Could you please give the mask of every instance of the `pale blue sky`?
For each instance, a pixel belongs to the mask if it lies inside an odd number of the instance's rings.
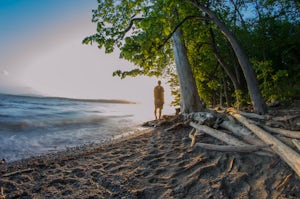
[[[95,33],[96,25],[91,23],[92,9],[97,8],[97,0],[0,0],[0,92],[19,93],[37,93],[45,95],[81,98],[113,98],[152,102],[152,90],[158,80],[154,78],[139,77],[122,80],[116,77],[112,77],[112,72],[117,69],[128,69],[133,68],[131,64],[123,60],[118,59],[118,53],[106,55],[95,46],[90,46],[82,45],[81,42],[84,37]],[[169,90],[165,85],[166,91],[166,99],[170,101]]]

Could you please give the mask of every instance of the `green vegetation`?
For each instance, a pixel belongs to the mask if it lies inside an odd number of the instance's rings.
[[[121,77],[141,75],[156,76],[163,76],[168,79],[174,98],[173,105],[179,105],[180,94],[179,89],[183,90],[181,76],[177,76],[174,58],[173,43],[175,33],[180,29],[182,32],[181,39],[185,45],[187,57],[193,73],[192,77],[195,81],[200,98],[208,105],[237,106],[243,106],[254,103],[254,108],[261,113],[265,112],[263,101],[279,100],[284,101],[300,97],[300,3],[295,0],[231,0],[225,1],[203,0],[121,0],[117,1],[111,0],[98,0],[98,8],[93,11],[92,21],[97,24],[97,32],[83,40],[84,44],[97,43],[99,48],[105,48],[107,53],[112,53],[116,47],[121,50],[120,57],[134,63],[136,68],[130,71],[117,70],[113,74]],[[257,98],[261,93],[263,100]],[[251,77],[253,69],[256,75]],[[186,83],[188,88],[191,83]]]

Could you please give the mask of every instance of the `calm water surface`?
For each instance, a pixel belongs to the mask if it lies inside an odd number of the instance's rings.
[[[102,142],[124,134],[130,133],[136,130],[142,122],[151,119],[152,107],[146,107],[141,104],[124,104],[82,101],[58,98],[49,98],[20,96],[6,95],[0,94],[0,159],[4,158],[8,161],[12,161],[40,154],[61,150],[79,145]]]

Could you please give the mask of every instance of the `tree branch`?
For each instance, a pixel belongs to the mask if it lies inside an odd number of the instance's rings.
[[[176,31],[183,23],[190,19],[197,18],[204,20],[209,20],[209,18],[195,15],[191,15],[193,16],[188,16],[184,18],[181,22],[178,23],[170,34],[164,39],[163,43],[158,46],[158,50],[159,49],[164,46]]]
[[[242,15],[239,10],[236,4],[233,0],[230,0],[230,1],[234,7],[235,12],[237,13],[241,21],[242,26],[245,28],[246,26],[245,27],[245,22],[242,16]]]
[[[135,21],[140,21],[144,19],[145,18],[140,17],[138,18],[134,18],[132,17],[129,24],[127,28],[121,32],[118,33],[122,34],[121,40],[122,39],[123,39],[125,35],[132,27]]]

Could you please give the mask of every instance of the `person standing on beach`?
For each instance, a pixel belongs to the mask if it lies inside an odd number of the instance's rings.
[[[161,115],[164,103],[164,89],[161,85],[161,81],[159,79],[157,87],[156,85],[154,89],[154,100],[155,110],[154,108],[155,119],[158,120],[156,119],[161,119]],[[158,115],[157,117],[157,113],[158,111]]]

